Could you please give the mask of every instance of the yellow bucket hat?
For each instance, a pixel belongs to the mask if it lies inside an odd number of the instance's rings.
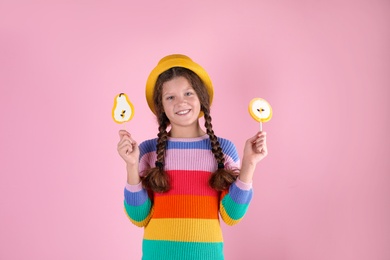
[[[165,71],[173,67],[183,67],[188,69],[192,71],[198,75],[205,85],[209,95],[210,99],[210,106],[213,99],[213,92],[214,94],[212,83],[210,78],[208,74],[201,66],[194,62],[188,57],[184,55],[180,54],[172,54],[165,57],[161,59],[157,65],[151,72],[147,80],[146,85],[146,97],[148,105],[152,112],[156,114],[154,106],[153,98],[153,94],[156,82],[159,75]]]

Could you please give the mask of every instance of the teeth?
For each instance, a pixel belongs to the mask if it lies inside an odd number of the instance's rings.
[[[182,115],[186,114],[191,110],[185,110],[177,112],[178,115]]]

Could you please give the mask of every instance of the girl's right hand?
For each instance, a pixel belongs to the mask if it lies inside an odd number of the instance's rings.
[[[140,152],[137,144],[135,140],[133,140],[130,133],[125,130],[120,130],[119,132],[120,140],[117,146],[117,149],[120,156],[121,156],[128,166],[133,166],[137,164],[139,159]]]

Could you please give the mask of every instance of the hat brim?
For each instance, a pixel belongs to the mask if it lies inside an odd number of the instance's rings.
[[[192,71],[199,76],[205,85],[209,95],[210,101],[210,106],[213,99],[214,92],[211,80],[207,72],[198,64],[194,62],[187,56],[178,54],[173,54],[175,55],[170,55],[165,57],[161,59],[157,66],[152,70],[147,80],[146,85],[146,97],[148,105],[152,112],[156,114],[155,107],[154,109],[153,95],[156,82],[160,74],[169,69],[175,67],[183,67],[188,69]],[[203,113],[200,114],[203,115]]]

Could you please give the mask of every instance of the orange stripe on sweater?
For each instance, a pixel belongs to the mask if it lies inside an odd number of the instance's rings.
[[[155,197],[153,218],[190,218],[213,219],[218,219],[218,212],[219,202],[218,197],[212,196],[205,196],[183,195],[169,195],[167,196],[159,196]]]

